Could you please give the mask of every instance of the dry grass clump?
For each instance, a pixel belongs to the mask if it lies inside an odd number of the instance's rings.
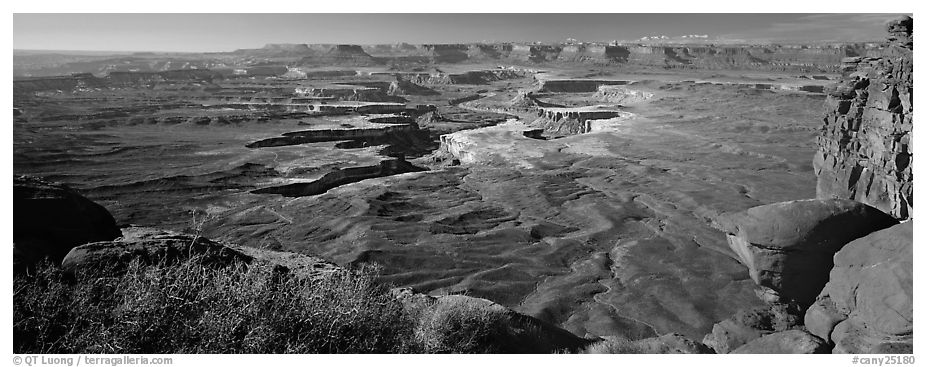
[[[66,277],[56,266],[46,263],[33,275],[14,276],[14,352],[19,353],[391,353],[414,351],[413,322],[399,301],[389,294],[388,289],[375,282],[375,271],[337,272],[314,280],[282,275],[270,266],[237,264],[221,268],[203,266],[199,257],[175,265],[158,264],[145,266],[135,260],[119,276],[103,270],[78,274],[75,280]]]
[[[428,307],[419,309],[416,316],[417,321],[414,330],[415,341],[420,351],[424,353],[499,353],[503,347],[505,339],[509,338],[512,332],[510,325],[511,321],[508,315],[497,310],[476,302],[436,302]]]
[[[588,354],[645,354],[646,352],[639,344],[628,339],[618,338],[611,338],[606,340],[600,341],[590,345],[583,350],[583,353]]]
[[[178,263],[145,264],[137,260],[118,268],[83,270],[75,276],[68,276],[52,263],[39,264],[34,273],[14,275],[14,352],[19,353],[500,353],[520,350],[524,335],[538,332],[512,326],[511,316],[504,309],[465,299],[434,300],[418,305],[405,304],[389,292],[388,286],[377,283],[378,269],[364,268],[354,271],[337,271],[317,277],[307,278],[289,275],[270,265],[237,263],[225,267],[208,266],[201,255]]]

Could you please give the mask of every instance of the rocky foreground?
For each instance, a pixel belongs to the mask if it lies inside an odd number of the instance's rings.
[[[912,221],[910,214],[912,183],[909,142],[912,126],[912,19],[905,17],[887,24],[889,44],[882,53],[844,60],[848,76],[830,94],[826,105],[835,109],[825,115],[814,164],[817,177],[817,200],[779,203],[750,209],[734,215],[722,226],[727,231],[730,244],[747,267],[753,280],[765,289],[772,310],[759,318],[735,318],[718,323],[704,341],[718,351],[798,353],[833,349],[832,353],[912,353],[913,332],[912,323]]]

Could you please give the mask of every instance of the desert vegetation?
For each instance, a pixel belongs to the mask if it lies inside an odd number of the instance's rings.
[[[69,276],[47,261],[31,274],[20,274],[15,277],[14,315],[14,350],[18,353],[447,353],[497,352],[494,341],[507,332],[505,315],[470,304],[440,304],[433,307],[406,307],[385,286],[376,282],[377,268],[366,267],[353,271],[340,271],[313,278],[303,278],[285,274],[268,265],[236,263],[222,268],[203,266],[201,256],[175,264],[162,263],[146,265],[134,260],[126,270],[114,273],[102,268]]]

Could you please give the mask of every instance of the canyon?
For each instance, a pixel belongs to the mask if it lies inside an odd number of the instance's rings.
[[[440,300],[473,297],[540,323],[571,345],[616,338],[646,344],[664,338],[701,352],[912,352],[909,251],[912,235],[912,19],[890,23],[888,42],[873,44],[791,45],[498,44],[360,45],[271,44],[262,48],[187,55],[118,55],[46,64],[14,57],[13,172],[63,183],[97,204],[81,202],[83,210],[96,212],[101,205],[125,234],[150,226],[200,236],[246,251],[261,250],[324,259],[326,269],[375,264],[383,268],[380,281]],[[881,261],[897,271],[870,270],[900,295],[889,299],[853,267]],[[869,304],[848,300],[851,287],[873,294]],[[16,248],[42,242],[27,236],[16,236]],[[872,315],[886,308],[900,314],[887,320]],[[83,241],[121,241],[109,233]],[[857,231],[835,235],[833,226],[850,226]],[[777,320],[757,327],[756,317]]]

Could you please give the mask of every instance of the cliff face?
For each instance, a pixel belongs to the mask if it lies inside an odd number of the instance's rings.
[[[673,68],[714,70],[719,69],[733,69],[779,71],[810,71],[835,72],[839,70],[839,63],[842,58],[857,55],[860,46],[828,46],[750,45],[737,46],[685,45],[660,46],[654,45],[629,45],[627,49],[627,62],[631,64]]]
[[[912,214],[912,152],[910,146],[912,130],[912,18],[904,17],[888,23],[889,43],[879,51],[846,60],[846,78],[832,91],[828,101],[832,110],[827,114],[818,141],[819,149],[813,161],[818,176],[817,197],[844,197],[867,203],[900,219],[910,218]],[[806,312],[804,320],[808,331],[833,345],[833,353],[912,353],[913,331],[912,319],[913,281],[912,249],[913,243],[913,224],[911,220],[851,241],[836,254],[828,282]]]
[[[814,168],[818,178],[816,191],[818,198],[848,198],[871,205],[900,219],[909,218],[912,214],[912,135],[913,83],[912,18],[906,17],[888,24],[889,41],[883,48],[869,51],[866,56],[845,58],[843,68],[848,75],[835,87],[830,90],[827,99],[828,112],[817,140],[818,150],[814,158]]]
[[[865,45],[842,45],[820,46],[792,45],[654,45],[635,44],[617,45],[591,44],[559,44],[547,45],[499,43],[495,44],[468,44],[410,45],[403,47],[395,45],[378,45],[369,47],[377,54],[388,58],[419,57],[421,62],[432,63],[500,62],[523,63],[576,63],[647,66],[652,67],[698,69],[732,69],[778,71],[838,72],[841,59],[858,55],[864,52]]]

